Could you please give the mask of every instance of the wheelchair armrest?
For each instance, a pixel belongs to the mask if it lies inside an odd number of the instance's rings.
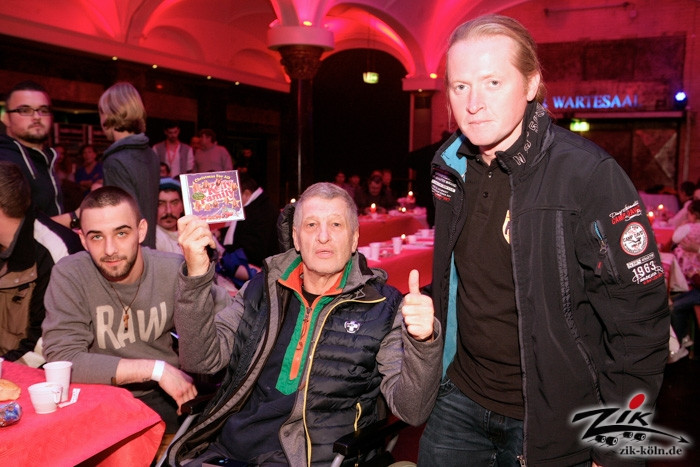
[[[347,458],[356,456],[361,453],[366,453],[374,449],[382,447],[386,444],[386,439],[394,436],[408,424],[398,419],[384,419],[365,427],[343,436],[334,442],[333,448],[333,452],[341,454]]]
[[[208,393],[210,394],[199,395],[192,399],[182,404],[180,408],[182,414],[191,415],[201,413],[204,409],[208,402],[212,399],[214,395],[213,393]]]

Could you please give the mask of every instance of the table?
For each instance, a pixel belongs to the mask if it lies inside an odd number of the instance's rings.
[[[652,228],[658,248],[662,251],[669,251],[672,243],[672,237],[675,229],[673,227],[654,225]]]
[[[419,284],[421,288],[432,283],[433,247],[420,244],[416,245],[403,245],[403,249],[399,255],[395,255],[391,254],[392,247],[390,242],[386,242],[382,247],[382,253],[389,255],[381,257],[378,261],[367,259],[367,262],[370,267],[380,268],[386,271],[388,275],[387,283],[395,287],[403,294],[409,293],[408,280],[409,274],[412,269],[417,269],[419,272]]]
[[[396,215],[377,214],[373,219],[371,215],[365,216],[360,216],[359,235],[359,241],[358,246],[365,246],[372,242],[378,242],[390,240],[393,237],[412,234],[416,233],[419,229],[428,228],[424,215],[415,215],[408,213],[400,213]]]
[[[654,210],[660,205],[663,205],[665,209],[672,215],[679,211],[679,204],[677,196],[672,194],[652,194],[641,191],[639,191],[640,197],[647,211]]]
[[[666,252],[661,252],[660,255],[669,292],[687,292],[689,288],[687,281],[674,254]]]
[[[22,393],[17,401],[23,409],[22,419],[16,424],[0,428],[0,465],[48,465],[57,466],[94,465],[119,467],[124,466],[148,466],[154,458],[165,429],[165,424],[156,413],[125,389],[107,385],[85,384],[71,384],[71,390],[76,387],[81,389],[78,402],[59,409],[54,413],[40,415],[36,414],[30,400],[28,386],[45,380],[43,370],[5,361],[3,365],[3,379],[8,379],[21,387]]]

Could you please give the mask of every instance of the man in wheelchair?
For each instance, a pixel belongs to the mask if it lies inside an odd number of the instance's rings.
[[[338,437],[369,425],[381,418],[376,401],[383,395],[392,413],[414,426],[426,421],[435,399],[441,373],[442,334],[434,318],[431,298],[419,293],[417,271],[411,271],[410,292],[405,297],[385,283],[386,275],[382,270],[369,268],[364,257],[357,252],[359,229],[356,206],[345,190],[330,183],[318,183],[306,189],[295,206],[292,233],[294,248],[265,260],[262,272],[245,284],[234,299],[212,287],[214,268],[205,250],[214,243],[206,223],[190,215],[179,220],[180,242],[186,259],[179,280],[174,319],[180,336],[180,360],[184,370],[209,375],[228,368],[219,390],[191,430],[173,443],[168,454],[169,464],[195,466],[228,460],[229,465],[329,465],[333,458],[332,445]]]

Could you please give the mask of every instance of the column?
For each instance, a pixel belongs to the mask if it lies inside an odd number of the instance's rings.
[[[298,197],[306,187],[313,183],[313,92],[312,81],[319,67],[322,53],[334,47],[333,33],[324,28],[309,26],[274,26],[268,30],[268,47],[279,52],[282,58],[281,62],[291,81],[290,94],[293,122],[283,123],[285,129],[289,131],[290,139],[282,148],[282,181],[289,197]]]
[[[411,113],[411,133],[410,150],[417,149],[432,144],[432,115],[431,102],[434,91],[430,90],[419,90],[411,92],[411,102],[412,106]]]
[[[313,183],[313,93],[312,80],[320,65],[320,57],[324,50],[320,47],[305,45],[287,45],[279,48],[278,50],[282,57],[281,63],[291,80],[291,95],[294,120],[291,130],[294,159],[294,164],[290,164],[288,159],[283,161],[285,182],[294,182],[294,184],[288,183],[290,187],[296,187],[296,197],[307,187]]]
[[[440,83],[437,79],[430,77],[412,77],[403,79],[402,90],[409,92],[411,96],[409,144],[409,153],[430,145],[434,142],[432,135],[433,124],[432,119],[432,98],[439,88]],[[415,170],[409,166],[408,176],[409,180],[409,189],[414,189],[416,178]]]

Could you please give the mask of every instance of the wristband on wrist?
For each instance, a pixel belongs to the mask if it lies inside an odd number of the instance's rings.
[[[150,379],[154,381],[158,382],[161,380],[164,370],[165,366],[165,362],[161,360],[157,360],[154,365],[151,377]]]

